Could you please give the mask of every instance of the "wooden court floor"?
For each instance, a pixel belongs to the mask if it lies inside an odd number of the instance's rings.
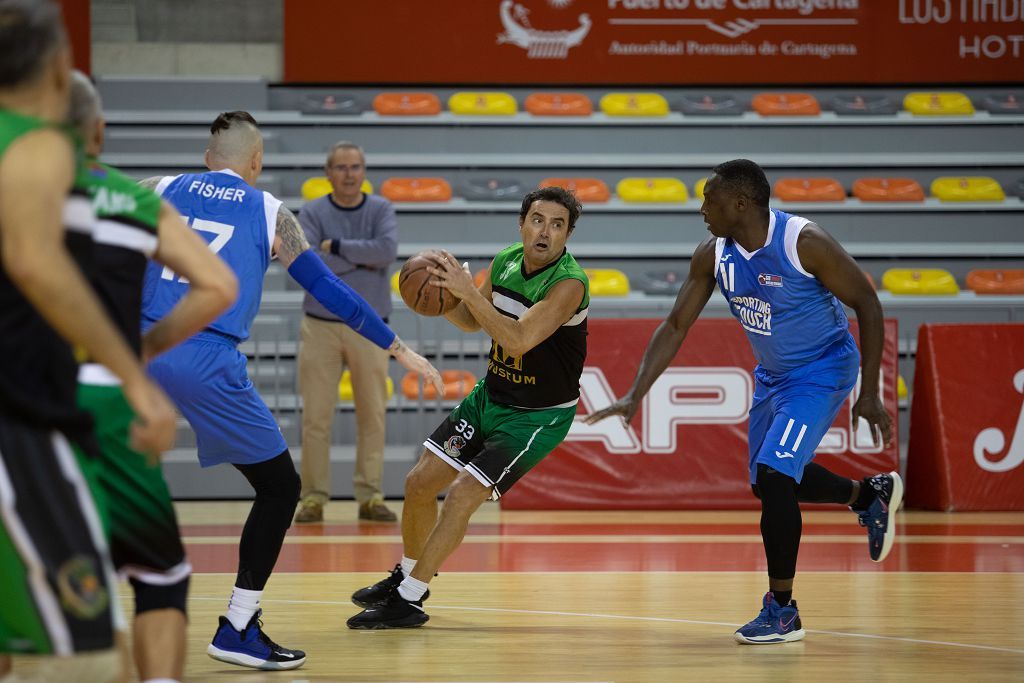
[[[248,503],[180,503],[180,519],[195,572],[191,590],[187,681],[349,681],[570,682],[907,680],[1024,681],[1024,513],[901,513],[899,544],[881,566],[868,560],[865,535],[850,512],[806,512],[795,594],[808,637],[801,643],[746,647],[732,641],[733,630],[756,615],[766,586],[757,512],[504,512],[490,503],[476,514],[465,542],[434,581],[426,608],[431,620],[421,629],[368,632],[347,630],[344,620],[359,610],[348,601],[353,590],[381,578],[400,556],[400,534],[396,524],[357,523],[354,504],[335,501],[328,506],[325,524],[293,526],[263,599],[265,629],[278,643],[307,650],[307,665],[293,672],[264,673],[221,664],[204,653],[232,586],[238,536]]]

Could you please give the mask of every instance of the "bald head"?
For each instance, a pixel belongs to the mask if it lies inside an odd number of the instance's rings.
[[[243,111],[226,112],[218,116],[211,126],[211,134],[206,155],[206,161],[211,170],[230,169],[238,173],[249,182],[254,182],[262,167],[263,140],[256,123],[251,115]]]
[[[72,127],[78,131],[86,145],[87,153],[94,156],[98,154],[102,145],[102,130],[98,132],[97,128],[102,128],[102,103],[98,92],[89,77],[77,70],[73,70],[71,76],[71,83],[68,122]]]

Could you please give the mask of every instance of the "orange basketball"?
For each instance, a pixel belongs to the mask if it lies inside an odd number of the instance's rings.
[[[432,277],[427,268],[435,265],[434,260],[425,255],[424,251],[409,258],[402,267],[399,276],[399,290],[404,301],[409,308],[424,316],[435,316],[442,315],[452,309],[458,303],[458,299],[446,289],[430,284]]]

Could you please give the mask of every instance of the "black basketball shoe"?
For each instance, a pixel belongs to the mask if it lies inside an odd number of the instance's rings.
[[[387,596],[383,602],[368,608],[347,620],[347,626],[351,629],[371,629],[412,628],[421,626],[429,620],[429,616],[424,612],[422,600],[416,601],[409,601],[401,597],[397,590],[393,590]]]
[[[372,585],[358,590],[352,594],[351,599],[354,604],[360,607],[368,608],[381,603],[392,593],[396,592],[404,577],[400,564],[397,564],[386,578]],[[429,588],[424,594],[421,600],[424,601],[429,598],[430,593]]]

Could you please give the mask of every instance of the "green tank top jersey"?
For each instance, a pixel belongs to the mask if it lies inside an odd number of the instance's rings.
[[[97,218],[92,235],[93,253],[91,266],[86,269],[86,275],[114,322],[136,352],[141,350],[141,303],[143,279],[148,260],[156,250],[161,199],[151,190],[140,186],[122,172],[89,157],[80,168],[74,186],[88,194]]]
[[[491,272],[492,302],[496,309],[505,315],[518,319],[531,307],[542,300],[554,285],[566,279],[576,279],[584,284],[584,296],[576,313],[550,336],[521,357],[509,356],[496,342],[492,341],[485,384],[490,399],[508,405],[531,409],[573,405],[579,399],[579,381],[586,355],[587,313],[589,305],[589,284],[587,276],[567,250],[557,259],[540,270],[525,275],[523,268],[523,247],[521,243],[503,249],[494,259]]]
[[[88,416],[76,408],[76,388],[77,368],[71,348],[47,323],[12,282],[4,269],[0,267],[0,394],[0,410],[17,420],[41,429],[58,429],[75,440],[92,427]],[[65,199],[64,221],[68,231],[68,248],[79,264],[89,261],[91,249],[87,236],[94,220],[88,200],[83,194],[73,193]],[[15,141],[25,134],[51,126],[42,120],[0,108],[0,159]]]

